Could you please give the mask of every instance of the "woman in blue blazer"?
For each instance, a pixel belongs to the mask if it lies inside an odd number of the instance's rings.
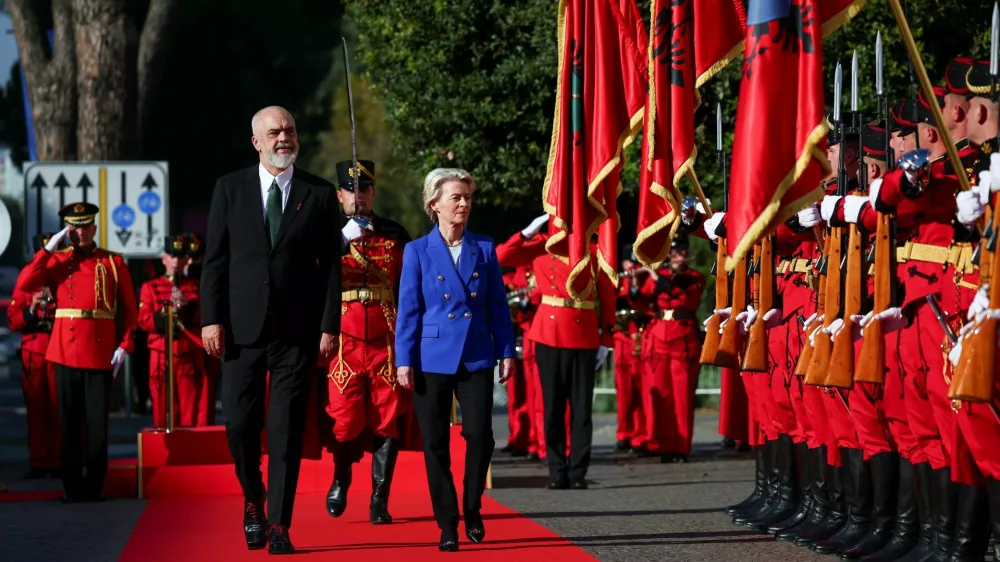
[[[424,181],[424,209],[436,226],[430,233],[405,245],[400,283],[396,327],[396,359],[398,383],[414,391],[415,414],[422,433],[426,468],[435,517],[441,530],[440,551],[458,551],[459,510],[456,491],[450,468],[450,416],[453,396],[457,397],[462,413],[462,434],[467,443],[463,506],[466,535],[475,544],[485,539],[485,529],[479,512],[494,445],[492,422],[494,371],[499,358],[501,384],[514,373],[515,343],[500,266],[491,240],[465,230],[476,185],[467,171],[456,169],[434,169]]]

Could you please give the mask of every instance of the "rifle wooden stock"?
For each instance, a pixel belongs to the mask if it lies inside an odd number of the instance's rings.
[[[826,265],[827,270],[825,287],[825,306],[823,328],[827,327],[841,315],[840,299],[842,275],[840,268],[842,253],[842,229],[838,227],[830,228],[830,233],[826,241],[828,259]],[[832,352],[832,342],[827,334],[817,334],[811,359],[804,382],[808,384],[822,386],[826,380],[826,371],[829,365]]]
[[[892,239],[891,216],[880,213],[877,216],[877,225],[875,241],[875,267],[873,316],[891,307],[894,260],[895,245]],[[861,354],[854,375],[854,381],[885,384],[885,336],[881,321],[872,321],[865,328],[865,335],[862,342]]]
[[[998,327],[996,319],[986,318],[963,340],[963,351],[957,371],[953,375],[948,395],[952,399],[981,403],[991,402],[993,393]],[[980,260],[980,286],[989,284],[989,305],[991,309],[1000,308],[1000,288],[990,281],[995,278],[1000,280],[1000,259],[995,255],[990,256],[988,269],[982,269],[983,260],[988,258],[987,241],[982,240]],[[998,227],[997,217],[998,213],[994,212],[992,218],[994,230]]]
[[[850,388],[853,384],[853,377],[855,361],[855,353],[852,316],[860,314],[867,286],[864,262],[863,236],[856,224],[851,224],[849,231],[849,236],[846,277],[845,281],[843,315],[842,314],[843,326],[832,341],[831,355],[824,386],[840,388]]]
[[[809,335],[817,328],[815,320],[803,326],[804,339],[802,347],[802,351],[796,365],[794,374],[797,376],[805,376],[808,372],[808,368],[811,362],[814,349],[809,340]],[[816,319],[825,314],[825,298],[826,276],[820,275],[816,292],[817,296],[817,302]]]
[[[768,331],[763,316],[774,307],[774,289],[775,288],[773,246],[771,235],[763,237],[756,253],[759,264],[759,272],[755,277],[755,300],[754,304],[757,311],[757,316],[749,331],[746,350],[742,367],[744,371],[755,372],[767,372],[769,368],[768,353]]]
[[[721,319],[718,315],[713,313],[706,327],[706,335],[700,359],[700,364],[717,366],[725,368],[738,368],[737,362],[733,361],[724,365],[718,353],[721,339],[720,329]],[[725,263],[728,252],[724,237],[719,237],[718,242],[716,269],[715,302],[715,310],[725,309],[729,303],[730,291],[729,276],[725,270]]]
[[[740,331],[735,318],[739,311],[745,310],[747,297],[747,258],[745,254],[735,269],[733,280],[731,317],[722,328],[717,357],[718,364],[731,364],[734,368],[739,369],[742,361],[744,338]]]

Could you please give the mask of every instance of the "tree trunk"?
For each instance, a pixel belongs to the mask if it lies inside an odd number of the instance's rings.
[[[54,42],[54,52],[49,47],[48,42],[37,13],[37,3],[30,0],[8,0],[6,6],[12,20],[31,106],[38,159],[42,161],[74,160],[75,156],[76,93],[73,18],[71,0],[52,0]]]
[[[149,114],[155,93],[160,83],[165,65],[167,52],[174,34],[175,15],[178,4],[177,0],[151,0],[138,44],[137,63],[137,79],[136,138],[137,138],[136,151],[139,157],[143,156],[143,142],[146,137]]]
[[[129,146],[134,146],[135,122],[134,83],[135,64],[130,64],[125,0],[73,0],[73,17],[76,46],[78,109],[77,135],[78,159],[82,161],[111,161],[129,159]]]

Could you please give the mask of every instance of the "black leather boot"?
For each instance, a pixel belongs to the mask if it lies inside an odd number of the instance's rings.
[[[733,520],[734,524],[742,526],[770,511],[777,497],[777,492],[779,476],[777,469],[777,460],[778,440],[766,441],[764,447],[764,460],[765,478],[763,499],[746,509],[740,511],[735,514]]]
[[[1000,562],[1000,530],[1000,481],[991,478],[987,478],[987,485],[988,503],[990,514],[990,521],[992,532],[994,536],[994,546],[993,559]]]
[[[897,453],[887,452],[873,456],[869,461],[872,477],[872,487],[873,501],[870,531],[860,543],[842,553],[842,559],[849,560],[858,559],[881,550],[891,539],[893,535],[893,519],[896,508],[897,485],[900,458]]]
[[[869,462],[864,461],[862,448],[842,448],[842,456],[847,482],[845,487],[848,517],[845,525],[835,534],[829,538],[814,545],[813,550],[822,554],[833,554],[851,549],[863,540],[870,530],[873,501],[871,471]]]
[[[830,512],[830,502],[826,480],[826,450],[823,446],[809,450],[810,475],[812,476],[811,491],[811,507],[805,520],[794,527],[780,531],[775,536],[777,540],[794,541],[800,538],[811,536],[819,527],[823,525]]]
[[[898,559],[899,562],[923,562],[934,556],[933,550],[935,538],[935,511],[934,492],[935,486],[933,482],[935,474],[928,462],[915,465],[917,478],[916,488],[920,522],[918,544],[904,556]]]
[[[808,447],[805,443],[795,444],[795,463],[798,485],[798,505],[793,514],[781,521],[770,525],[767,529],[768,533],[775,534],[798,525],[804,521],[811,510],[813,498],[812,494],[811,459]]]
[[[370,523],[374,525],[392,524],[392,518],[387,509],[391,484],[398,453],[398,443],[395,439],[376,436],[374,444],[375,448],[372,454],[372,493],[370,507]]]
[[[951,471],[949,467],[933,471],[931,483],[933,519],[934,536],[933,547],[934,557],[929,560],[940,562],[947,560],[954,541],[955,527],[956,502],[959,486],[951,481]]]
[[[943,559],[949,562],[970,562],[983,560],[988,546],[990,533],[990,513],[986,489],[983,487],[971,486],[963,484],[954,484],[957,488],[956,522],[952,547],[947,558]]]
[[[847,516],[844,487],[844,480],[846,480],[846,470],[844,466],[836,467],[826,463],[824,468],[827,472],[826,481],[830,503],[830,510],[826,518],[807,536],[801,536],[794,542],[798,546],[804,546],[808,547],[832,536],[840,530],[846,523]]]
[[[336,464],[334,471],[334,478],[328,493],[326,503],[327,510],[330,515],[335,518],[341,516],[347,508],[348,491],[352,481],[352,464]]]
[[[746,527],[753,527],[766,532],[769,526],[784,520],[791,516],[798,509],[798,486],[796,482],[795,451],[794,444],[789,434],[781,434],[778,439],[777,450],[777,471],[778,475],[777,494],[770,510],[755,519],[748,521]]]
[[[919,477],[916,467],[907,460],[900,457],[899,461],[898,484],[898,492],[896,498],[896,510],[895,523],[891,538],[885,546],[876,552],[862,557],[862,562],[890,562],[901,558],[916,547],[919,538],[918,497]]]
[[[739,503],[728,507],[725,510],[727,514],[734,516],[763,501],[765,486],[766,488],[765,451],[765,446],[758,446],[756,452],[755,487],[749,496]]]

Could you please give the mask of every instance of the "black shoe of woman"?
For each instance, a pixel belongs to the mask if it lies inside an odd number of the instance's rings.
[[[448,532],[442,531],[439,546],[439,551],[444,552],[457,552],[459,549],[457,537],[457,532]]]
[[[465,525],[467,538],[473,543],[479,544],[485,539],[486,533],[484,525],[481,517],[478,513],[470,515],[467,515]]]

